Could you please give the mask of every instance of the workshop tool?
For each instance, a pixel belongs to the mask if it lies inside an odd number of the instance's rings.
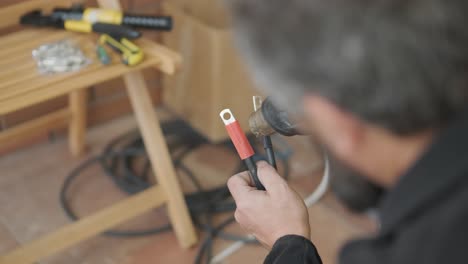
[[[277,170],[277,166],[272,142],[270,135],[263,135],[262,138],[263,147],[265,151],[267,158],[267,162],[276,170]],[[253,96],[253,100],[254,112],[257,112],[262,106],[262,98],[259,96]]]
[[[103,65],[107,65],[111,63],[111,58],[104,47],[103,45],[97,44],[96,49],[96,54],[98,58]]]
[[[55,8],[52,13],[52,17],[63,20],[83,20],[92,23],[97,23],[97,22],[129,26],[133,27],[167,31],[171,31],[173,23],[171,16],[152,16],[132,14],[126,13],[116,10],[96,8],[85,8],[82,6],[74,6],[70,8]]]
[[[141,33],[131,28],[126,26],[100,22],[92,23],[88,21],[80,20],[66,20],[62,19],[52,16],[44,16],[40,10],[34,10],[23,15],[20,19],[20,24],[25,25],[30,25],[40,27],[52,27],[72,31],[85,33],[89,33],[93,32],[98,33],[103,33],[115,36],[123,37],[129,39],[135,39],[140,37]]]
[[[249,124],[251,132],[258,137],[263,135],[263,144],[267,155],[267,159],[270,165],[275,164],[275,160],[273,148],[270,135],[277,133],[286,136],[302,135],[299,131],[297,123],[290,117],[288,113],[275,107],[269,97],[263,102],[260,96],[253,96],[254,112],[249,119]],[[314,191],[308,196],[304,200],[305,205],[309,208],[323,197],[327,191],[330,181],[330,164],[328,156],[324,151],[324,169],[322,179]],[[233,254],[248,243],[245,241],[237,241],[232,244],[213,257],[210,264],[220,264],[228,257]],[[235,120],[230,111],[227,109],[222,111],[220,115],[226,125],[226,128],[233,142],[237,141],[236,136],[238,134],[245,135],[239,126],[228,129],[229,118],[224,116],[226,113],[231,115],[231,118]],[[248,239],[255,239],[254,235],[249,235]],[[230,132],[230,130],[235,130],[235,132]]]
[[[261,105],[260,109],[257,109],[249,118],[249,126],[252,133],[257,136],[269,136],[275,133],[278,133],[284,136],[290,136],[299,135],[303,134],[299,130],[299,124],[291,117],[289,113],[276,107],[273,103],[270,97],[267,97]]]
[[[254,112],[249,119],[249,125],[252,133],[258,137],[262,136],[263,146],[265,150],[267,158],[267,162],[273,167],[277,169],[276,161],[273,146],[270,135],[271,135],[277,132],[283,135],[288,136],[299,135],[296,123],[292,122],[291,119],[286,111],[280,110],[274,106],[270,98],[268,98],[263,102],[260,96],[253,96]],[[226,109],[220,112],[220,116],[224,123],[227,131],[231,139],[237,150],[240,157],[245,163],[249,171],[251,177],[258,190],[266,190],[258,178],[256,165],[253,159],[254,152],[238,122],[234,117],[232,113],[229,109]]]
[[[235,118],[230,109],[225,109],[219,114],[224,123],[227,131],[240,157],[248,168],[250,176],[253,182],[258,190],[265,190],[265,188],[260,181],[257,174],[257,167],[253,157],[255,153],[251,145],[241,127],[239,123]]]
[[[103,45],[105,44],[107,45],[117,52],[121,54],[121,59],[123,63],[129,66],[134,66],[138,64],[143,60],[144,56],[142,49],[132,42],[126,38],[122,38],[119,40],[107,34],[102,34],[99,39],[99,43]]]

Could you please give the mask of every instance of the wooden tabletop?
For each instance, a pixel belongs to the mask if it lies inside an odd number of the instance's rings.
[[[111,51],[112,61],[111,65],[102,65],[96,55],[97,34],[85,34],[68,32],[63,30],[35,29],[27,29],[0,37],[0,84],[0,115],[7,113],[59,96],[66,94],[74,90],[81,89],[106,80],[118,77],[127,72],[153,66],[169,74],[174,73],[179,66],[181,60],[178,54],[169,50],[164,47],[149,40],[141,39],[134,42],[144,50],[145,56],[143,62],[136,66],[130,67],[122,64],[119,55]],[[32,51],[41,45],[66,39],[71,40],[78,45],[92,62],[77,72],[41,75],[32,56]]]

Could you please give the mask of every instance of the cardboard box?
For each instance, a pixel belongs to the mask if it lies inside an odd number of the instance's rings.
[[[163,6],[165,14],[173,15],[174,25],[173,31],[163,34],[163,40],[164,44],[182,54],[183,58],[182,70],[175,76],[163,78],[163,100],[166,105],[186,120],[196,129],[213,142],[221,141],[228,137],[223,124],[219,116],[220,111],[226,108],[230,108],[244,130],[248,131],[248,118],[253,111],[252,96],[256,94],[253,83],[240,57],[234,47],[231,31],[228,25],[226,13],[218,0],[173,0],[165,2]]]

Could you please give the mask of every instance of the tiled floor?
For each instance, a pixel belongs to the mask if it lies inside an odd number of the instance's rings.
[[[68,172],[85,158],[73,160],[68,153],[66,139],[58,139],[55,143],[41,144],[0,158],[0,253],[6,252],[19,244],[32,240],[69,222],[59,205],[58,198],[60,187]],[[179,248],[173,232],[142,238],[123,239],[111,238],[101,236],[90,239],[66,251],[40,261],[41,264],[117,264],[192,263],[196,252],[196,248],[184,251]],[[323,200],[309,209],[312,232],[312,238],[319,250],[325,263],[334,263],[340,246],[349,238],[367,232],[372,226],[366,218],[350,214],[341,206],[330,193]],[[109,181],[98,168],[91,168],[82,175],[73,186],[70,193],[72,207],[82,215],[85,215],[126,196]],[[236,157],[226,150],[207,146],[190,155],[187,159],[187,164],[196,171],[205,187],[224,184],[236,161]],[[321,172],[316,170],[321,166],[319,160],[305,138],[287,139],[295,151],[291,163],[292,170],[291,183],[303,196],[312,191],[320,179]],[[88,155],[95,155],[112,138],[135,128],[135,120],[129,116],[89,130],[88,135],[90,150]],[[258,246],[246,246],[227,259],[224,263],[261,263],[267,251]],[[124,224],[122,228],[143,228],[165,223],[167,218],[163,209],[158,209]],[[219,241],[214,245],[217,253],[231,243]],[[235,223],[229,230],[243,233]],[[183,182],[183,186],[189,188],[189,184]]]

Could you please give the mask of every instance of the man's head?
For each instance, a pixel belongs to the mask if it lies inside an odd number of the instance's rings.
[[[291,111],[305,115],[319,138],[340,160],[382,185],[391,185],[393,181],[382,175],[400,173],[410,165],[429,140],[431,131],[443,127],[465,106],[468,96],[468,2],[463,0],[290,0],[225,0],[232,12],[237,43],[261,89],[272,97],[281,106]]]

